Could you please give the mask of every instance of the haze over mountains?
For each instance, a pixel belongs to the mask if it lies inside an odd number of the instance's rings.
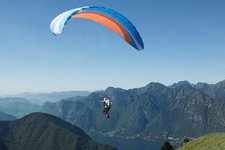
[[[169,86],[153,82],[143,87],[126,90],[124,89],[110,87],[103,91],[98,91],[90,93],[88,96],[77,96],[63,99],[57,102],[45,102],[43,106],[36,107],[38,111],[50,113],[77,126],[82,129],[90,135],[99,135],[114,138],[133,139],[137,138],[152,141],[158,141],[166,139],[168,137],[173,137],[174,139],[186,137],[195,137],[214,132],[224,132],[225,130],[225,80],[214,84],[201,83],[193,84],[186,81],[182,81]],[[102,112],[103,107],[100,101],[105,96],[110,97],[113,101],[113,105],[110,111],[110,119],[106,120],[103,115]],[[0,101],[0,109],[1,107],[1,99]]]
[[[59,101],[59,100],[71,97],[80,96],[86,96],[90,94],[90,92],[86,91],[63,91],[61,92],[44,93],[23,93],[19,95],[16,96],[21,97],[23,97],[27,99],[35,99],[40,100],[44,102],[46,101],[53,102]]]
[[[56,102],[62,99],[69,98],[69,97],[82,96],[86,96],[90,94],[90,92],[88,91],[61,91],[63,92],[58,92],[42,93],[35,93],[27,92],[15,95],[9,95],[5,97],[14,97],[23,98],[31,101],[38,104],[42,104],[47,101],[52,102]]]
[[[4,121],[8,120],[6,121],[13,120],[17,119],[17,118],[9,114],[7,114],[3,112],[0,111],[0,121]]]
[[[6,113],[10,114],[17,117],[18,118],[20,118],[28,114],[33,112],[37,112],[41,110],[41,106],[29,100],[24,98],[12,97],[8,97],[6,98],[0,98],[0,111],[2,111]]]
[[[78,101],[80,96],[86,96],[91,92],[85,91],[66,91],[62,92],[44,93],[24,93],[22,94],[5,97],[0,98],[0,110],[4,112],[15,116],[18,118],[20,118],[28,114],[33,112],[37,112],[41,111],[41,107],[44,103],[48,101],[51,102],[56,102],[62,100],[60,99],[65,99],[71,97],[77,97]]]

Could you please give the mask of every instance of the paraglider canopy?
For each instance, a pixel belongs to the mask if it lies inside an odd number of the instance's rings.
[[[78,8],[67,11],[57,16],[52,22],[50,26],[51,31],[56,35],[60,35],[63,31],[63,29],[66,23],[72,18],[82,18],[86,19],[91,20],[100,24],[115,32],[118,35],[124,39],[125,41],[138,50],[140,50],[144,49],[144,44],[140,35],[134,25],[125,17],[121,14],[111,9],[102,7],[95,6],[91,7],[90,6],[86,6],[84,7]]]

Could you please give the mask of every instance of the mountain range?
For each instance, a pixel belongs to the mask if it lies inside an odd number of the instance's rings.
[[[127,90],[119,88],[110,87],[103,91],[93,92],[88,97],[83,97],[78,101],[73,98],[69,98],[56,103],[45,103],[42,111],[53,114],[67,121],[77,125],[79,127],[90,133],[99,133],[110,136],[120,136],[128,138],[141,137],[147,139],[162,138],[166,136],[181,137],[185,136],[196,137],[208,133],[225,131],[225,104],[222,97],[224,90],[225,81],[212,85],[204,83],[199,83],[195,85],[185,81],[186,82],[179,82],[170,86],[166,86],[159,83],[150,83],[144,87],[131,89]],[[101,98],[105,96],[109,97],[113,100],[113,105],[110,114],[111,116],[109,120],[105,119],[102,113],[103,106],[100,102]],[[199,86],[203,84],[207,86]]]
[[[179,142],[184,137],[196,137],[214,132],[225,132],[225,103],[224,99],[225,93],[225,80],[214,84],[202,83],[192,84],[187,81],[181,81],[170,86],[166,86],[160,83],[152,82],[145,86],[140,88],[126,89],[110,87],[104,90],[90,93],[88,96],[80,96],[65,98],[57,102],[45,102],[43,106],[39,106],[31,110],[33,111],[39,111],[48,113],[56,116],[75,125],[83,130],[93,137],[95,136],[103,136],[108,138],[129,139],[143,139],[146,141],[162,141],[168,139],[168,137]],[[102,113],[103,107],[100,101],[103,97],[109,97],[113,101],[113,105],[110,111],[110,119],[106,119]],[[15,115],[17,118],[19,113],[26,114],[23,111],[30,108],[19,109],[16,107],[21,105],[15,105],[7,110],[19,110],[13,113],[4,110],[3,112]],[[26,103],[24,106],[30,107]],[[1,107],[1,100],[0,103],[0,111]]]
[[[222,81],[217,83],[218,84],[213,84],[201,83],[201,82],[195,85],[194,87],[198,89],[206,94],[216,98],[217,99],[223,101],[225,101],[225,80]]]
[[[83,131],[79,128],[54,116],[48,114],[40,113],[32,113],[20,119],[13,121],[0,121],[0,150],[29,150],[33,149],[38,150],[116,150],[112,146],[101,144],[95,142]]]

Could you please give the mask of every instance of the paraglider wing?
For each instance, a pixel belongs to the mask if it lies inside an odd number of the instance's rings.
[[[59,15],[55,18],[53,20],[50,25],[50,28],[53,33],[53,34],[58,35],[60,35],[63,31],[63,29],[66,24],[72,16],[73,15],[77,13],[81,10],[85,8],[89,8],[87,7],[80,7],[82,8],[78,8],[67,11]]]
[[[58,35],[62,33],[64,26],[68,21],[71,18],[82,18],[94,21],[104,26],[113,31],[121,37],[128,43],[138,50],[140,50],[144,49],[144,45],[139,33],[131,22],[121,14],[111,9],[106,8],[97,6],[91,7],[86,6],[86,7],[79,8],[70,10],[63,13],[56,17],[52,22],[50,26],[51,31],[56,35]]]

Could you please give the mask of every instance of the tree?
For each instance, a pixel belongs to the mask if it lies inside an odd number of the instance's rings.
[[[183,143],[186,143],[190,141],[188,138],[185,138],[183,141]]]
[[[182,147],[186,142],[187,144],[190,140],[188,138],[184,138],[184,139],[181,145]]]
[[[164,141],[164,145],[159,149],[162,150],[174,150],[173,146],[167,141],[165,143]]]

